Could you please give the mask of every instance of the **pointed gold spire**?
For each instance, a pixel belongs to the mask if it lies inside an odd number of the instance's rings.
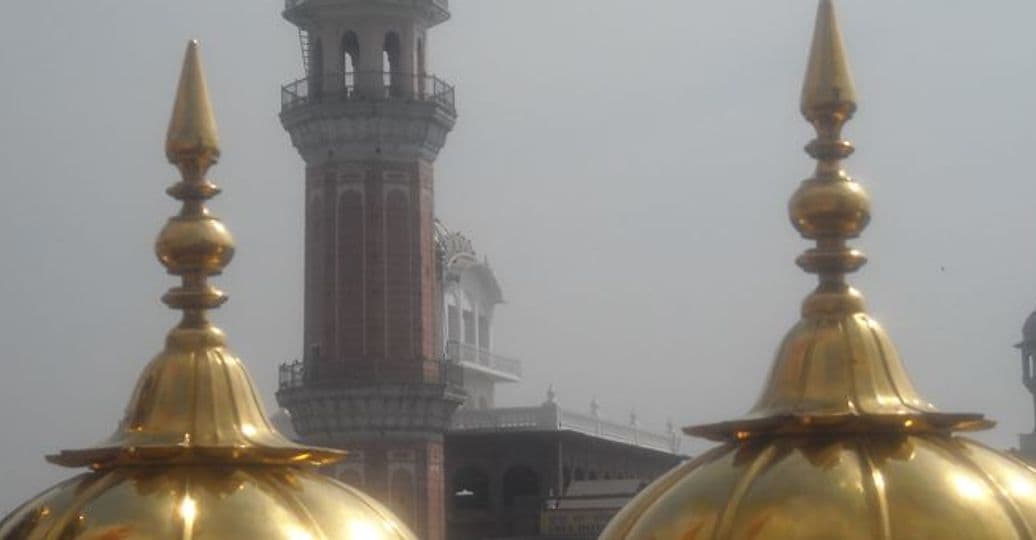
[[[720,440],[745,439],[765,434],[808,431],[813,429],[857,431],[878,430],[919,431],[980,429],[992,425],[979,414],[942,414],[915,390],[892,343],[879,324],[867,315],[862,295],[846,283],[846,276],[866,264],[866,256],[846,243],[861,234],[870,221],[870,200],[864,189],[844,172],[841,162],[853,153],[853,147],[841,134],[844,125],[856,111],[856,97],[832,0],[820,0],[801,106],[803,114],[816,130],[816,137],[805,149],[818,162],[814,175],[803,181],[788,205],[791,222],[803,237],[817,243],[795,261],[801,268],[818,276],[819,285],[802,304],[802,320],[785,336],[760,400],[745,419],[688,428],[687,433]]]
[[[189,42],[166,143],[167,156],[178,168],[183,179],[166,191],[183,204],[179,214],[169,219],[155,243],[156,254],[169,273],[181,277],[181,285],[171,289],[161,298],[169,307],[183,311],[182,322],[167,335],[165,348],[143,371],[117,432],[100,446],[83,450],[69,450],[48,458],[55,464],[101,468],[123,465],[185,463],[329,463],[343,458],[343,451],[302,447],[287,440],[271,426],[244,365],[226,348],[224,333],[209,322],[206,312],[226,302],[226,295],[208,283],[208,277],[220,274],[234,255],[234,240],[225,226],[204,205],[221,191],[204,176],[219,154],[214,119],[205,86],[196,40]]]
[[[808,120],[813,121],[814,111],[832,108],[843,108],[849,111],[850,116],[855,108],[857,97],[845,50],[842,35],[835,12],[833,0],[821,0],[818,9],[812,45],[801,100],[801,110]]]
[[[171,120],[167,131],[166,152],[169,162],[178,163],[187,155],[201,156],[214,163],[218,158],[220,152],[216,124],[208,94],[206,82],[202,67],[197,40],[191,40],[188,45],[180,77]]]

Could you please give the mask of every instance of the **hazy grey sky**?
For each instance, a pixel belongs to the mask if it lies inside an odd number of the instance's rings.
[[[433,31],[428,50],[434,72],[457,85],[460,120],[437,164],[437,213],[451,227],[466,232],[494,266],[509,302],[497,311],[496,348],[525,361],[526,381],[503,392],[504,403],[538,403],[552,382],[563,405],[582,409],[597,394],[607,415],[623,420],[634,406],[645,424],[660,427],[668,417],[681,425],[736,417],[752,406],[780,338],[797,320],[798,304],[814,285],[791,261],[808,246],[787,223],[785,203],[813,165],[801,149],[812,133],[798,115],[797,101],[815,9],[814,0],[451,0],[454,19]],[[140,369],[158,350],[177,317],[156,300],[174,282],[153,259],[152,240],[177,205],[162,192],[177,176],[163,160],[162,144],[185,40],[200,37],[225,155],[211,175],[226,191],[212,206],[238,237],[238,256],[218,283],[232,299],[215,317],[271,404],[277,365],[301,352],[302,164],[278,122],[279,85],[302,75],[297,37],[276,0],[76,1],[6,2],[0,22],[0,298],[0,339],[4,353],[0,392],[0,514],[69,472],[43,463],[43,453],[91,444],[112,432]],[[945,411],[983,411],[1002,423],[979,438],[1001,448],[1016,445],[1015,433],[1032,430],[1032,402],[1019,382],[1018,329],[1036,301],[1036,179],[1029,169],[1036,105],[1036,3],[1026,1],[842,0],[841,14],[861,99],[860,113],[846,130],[859,149],[847,166],[874,197],[874,222],[857,244],[873,261],[853,280],[894,339],[918,388]]]

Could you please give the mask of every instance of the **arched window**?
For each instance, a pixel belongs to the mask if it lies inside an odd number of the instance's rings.
[[[464,467],[454,474],[450,492],[454,507],[458,510],[482,510],[490,508],[490,482],[488,474],[482,470],[474,467]]]
[[[384,252],[386,309],[385,317],[388,333],[387,345],[389,358],[397,359],[411,358],[415,351],[413,336],[413,286],[411,275],[413,264],[411,249],[411,217],[407,195],[399,189],[392,189],[386,196],[384,214],[385,248]]]
[[[536,508],[539,504],[539,478],[535,471],[525,466],[513,466],[505,472],[502,482],[502,499],[504,507],[511,507],[518,506]]]
[[[349,190],[342,193],[339,197],[336,231],[337,250],[336,257],[338,307],[336,311],[338,330],[337,334],[339,349],[342,358],[347,364],[359,361],[364,355],[364,300],[362,294],[364,287],[364,250],[365,218],[362,195],[358,191]]]
[[[356,32],[348,31],[343,35],[340,49],[343,60],[343,70],[344,84],[347,94],[351,96],[355,93],[356,73],[360,58],[360,45]]]
[[[386,33],[383,49],[383,81],[387,97],[400,97],[402,88],[401,43],[398,33],[393,32]]]
[[[413,476],[410,471],[404,469],[400,469],[393,472],[390,481],[391,506],[396,512],[398,516],[406,522],[410,522],[413,512],[415,489]]]

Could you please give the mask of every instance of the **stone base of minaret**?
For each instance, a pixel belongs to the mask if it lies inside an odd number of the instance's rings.
[[[444,452],[443,437],[454,411],[465,400],[460,387],[452,384],[418,384],[414,383],[355,386],[282,386],[277,395],[278,402],[289,411],[299,439],[318,446],[346,449],[347,459],[325,472],[365,492],[387,506],[423,540],[443,540],[445,535]]]

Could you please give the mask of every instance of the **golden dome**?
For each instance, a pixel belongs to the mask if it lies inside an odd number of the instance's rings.
[[[783,340],[759,401],[745,418],[685,429],[686,433],[720,441],[724,444],[672,470],[642,492],[614,518],[600,538],[604,540],[733,539],[1028,539],[1036,537],[1036,472],[1018,460],[953,433],[987,428],[993,424],[978,413],[941,413],[915,391],[887,334],[865,311],[862,296],[845,282],[845,275],[860,268],[867,259],[846,243],[860,234],[870,219],[870,201],[860,185],[846,175],[840,164],[854,149],[841,136],[842,125],[856,112],[855,93],[832,0],[821,0],[802,99],[802,112],[818,133],[805,150],[819,162],[813,177],[804,181],[789,203],[790,220],[802,236],[817,243],[796,260],[804,270],[818,275],[820,285],[802,304],[802,319]]]
[[[171,274],[182,276],[182,284],[162,296],[165,303],[184,312],[180,324],[169,333],[164,350],[144,369],[116,434],[93,448],[64,451],[47,459],[68,467],[89,467],[91,471],[61,483],[19,507],[0,522],[0,538],[7,540],[40,539],[140,540],[175,539],[414,540],[413,534],[385,508],[365,495],[318,472],[315,467],[339,462],[345,453],[335,450],[299,446],[272,428],[243,364],[226,347],[223,333],[206,319],[206,310],[221,306],[227,296],[207,283],[207,277],[219,274],[233,257],[234,241],[228,230],[206,209],[204,202],[220,192],[204,175],[219,156],[218,139],[196,45],[192,40],[188,47],[166,144],[167,156],[180,170],[183,179],[167,192],[184,203],[179,214],[170,219],[156,241],[156,255]]]
[[[259,466],[246,464],[201,465],[128,466],[104,469],[83,474],[53,487],[13,512],[0,527],[0,539],[76,538],[96,540],[217,539],[273,539],[296,540],[338,539],[410,539],[415,538],[381,505],[356,490],[314,471],[288,466]]]

